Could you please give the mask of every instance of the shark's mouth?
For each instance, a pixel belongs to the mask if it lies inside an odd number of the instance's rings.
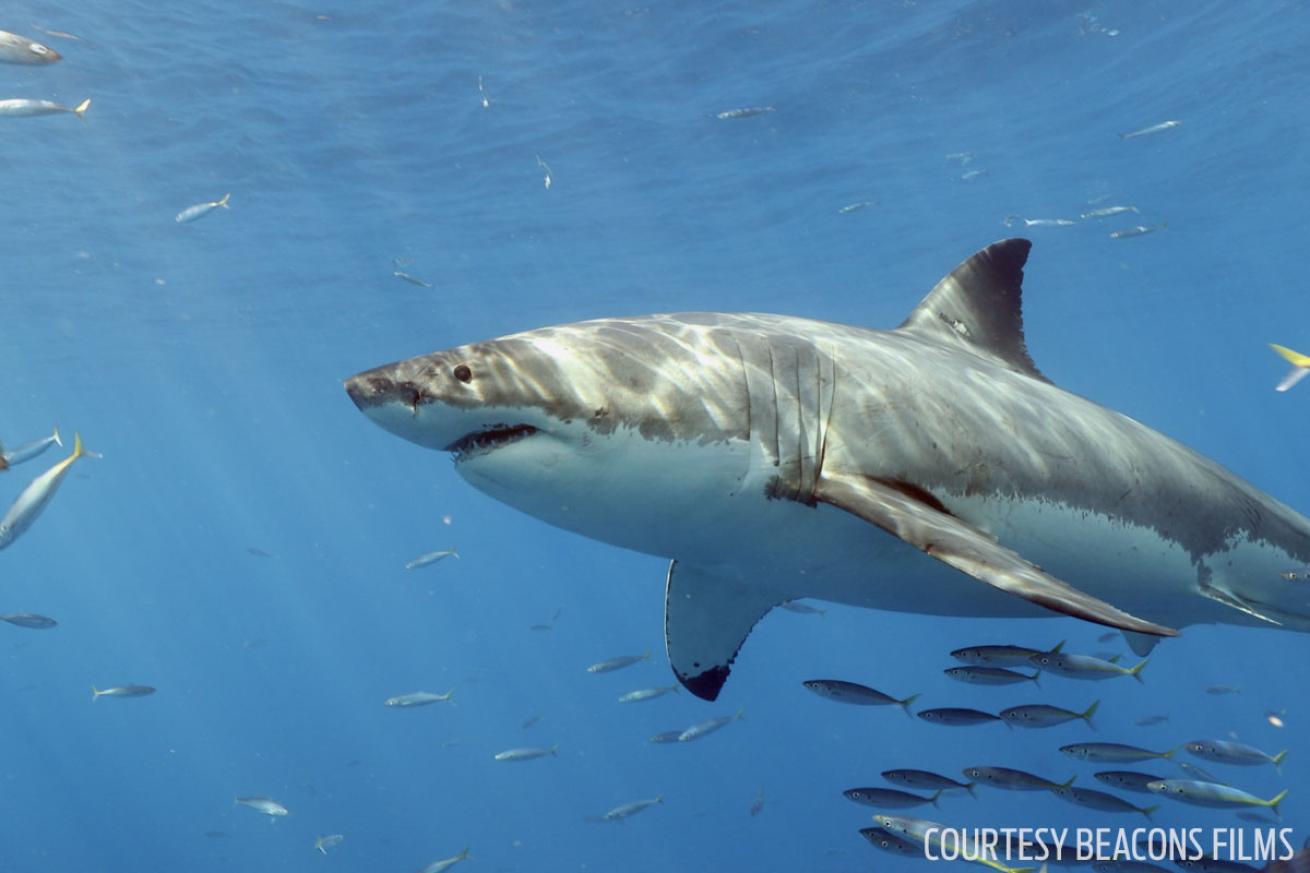
[[[469,433],[444,448],[454,454],[457,461],[476,454],[484,454],[526,438],[538,432],[537,428],[526,424],[510,425],[498,424],[476,432]]]

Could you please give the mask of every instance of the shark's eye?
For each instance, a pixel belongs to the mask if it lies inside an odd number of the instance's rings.
[[[462,364],[455,367],[453,371],[454,377],[461,382],[466,383],[471,382],[473,375],[469,366]]]

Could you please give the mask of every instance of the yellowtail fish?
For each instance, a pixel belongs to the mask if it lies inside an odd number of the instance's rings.
[[[919,718],[930,723],[953,727],[977,725],[1002,720],[999,716],[978,710],[967,708],[946,707],[922,710],[917,714]]]
[[[837,211],[838,214],[848,214],[863,209],[872,207],[876,205],[876,201],[867,200],[852,203],[839,208]]]
[[[902,699],[897,699],[877,690],[854,682],[832,679],[803,680],[803,686],[818,695],[834,701],[849,704],[866,706],[889,705],[899,706],[909,714],[911,704],[921,695],[915,694]]]
[[[507,762],[531,760],[549,756],[557,758],[558,744],[547,748],[537,747],[516,748],[503,751],[494,755],[494,760]]]
[[[425,288],[432,288],[434,285],[419,277],[400,270],[394,270],[393,275],[401,280],[414,285]]]
[[[742,719],[745,713],[740,708],[733,716],[725,716],[715,717],[688,727],[678,735],[678,742],[690,742],[704,737],[721,729],[734,721]]]
[[[1292,365],[1292,369],[1282,381],[1277,385],[1275,391],[1284,392],[1289,390],[1306,376],[1310,371],[1310,357],[1280,345],[1271,343],[1270,347]]]
[[[1135,237],[1152,233],[1167,228],[1167,223],[1161,223],[1153,226],[1139,225],[1114,231],[1109,234],[1110,238],[1115,239],[1122,239]]]
[[[948,677],[970,684],[994,686],[1015,684],[1030,681],[1040,686],[1040,671],[1036,671],[1031,675],[1014,671],[1004,668],[977,666],[947,668],[943,671]]]
[[[1129,204],[1128,206],[1111,206],[1098,208],[1090,210],[1081,214],[1080,218],[1087,220],[1108,217],[1128,213],[1139,213],[1138,208]]]
[[[92,685],[93,702],[101,697],[115,697],[132,698],[148,696],[156,693],[157,688],[141,685],[126,685],[113,687],[101,690]]]
[[[433,703],[450,701],[453,696],[453,689],[443,694],[439,694],[423,691],[408,693],[391,697],[384,701],[384,705],[395,708],[409,708],[433,704]]]
[[[923,858],[923,851],[920,846],[895,834],[881,827],[868,827],[860,829],[859,833],[873,846],[887,852],[906,857]]]
[[[899,790],[874,787],[863,787],[843,790],[843,796],[856,803],[882,809],[906,809],[930,804],[936,808],[943,789],[938,789],[932,796],[926,797]]]
[[[465,847],[460,853],[452,857],[432,862],[423,868],[419,873],[442,873],[460,862],[469,859],[469,848]]]
[[[456,549],[450,548],[431,552],[420,556],[406,563],[404,567],[405,570],[412,570],[433,564],[448,557],[452,557],[458,559],[460,557]]]
[[[930,821],[879,814],[873,817],[879,825],[894,835],[911,841],[926,849],[931,848],[940,856],[945,848],[943,834],[951,829],[944,825]],[[950,852],[961,851],[960,857],[988,867],[1002,873],[1018,873],[1018,869],[1009,867],[995,859],[993,851],[981,845],[965,830],[959,834],[959,845],[951,839]]]
[[[1180,120],[1169,120],[1143,128],[1126,133],[1120,134],[1121,140],[1128,140],[1153,135],[1179,127],[1183,122]]]
[[[62,58],[58,52],[38,42],[16,34],[0,31],[0,62],[27,65],[42,65],[58,62]]]
[[[715,117],[720,120],[728,120],[746,118],[762,115],[776,111],[772,105],[767,106],[739,108],[718,112]]]
[[[1121,790],[1143,793],[1152,793],[1148,787],[1151,782],[1162,781],[1162,777],[1133,771],[1102,771],[1094,774],[1094,778],[1103,783]]]
[[[1098,790],[1071,786],[1062,786],[1052,791],[1055,795],[1073,804],[1105,812],[1120,813],[1137,812],[1151,820],[1154,812],[1159,809],[1158,805],[1139,807],[1113,795]]]
[[[49,629],[57,626],[58,622],[52,618],[30,613],[23,612],[10,614],[0,615],[0,621],[4,621],[17,626],[32,629]]]
[[[235,797],[234,802],[239,805],[247,806],[262,814],[274,817],[286,816],[290,814],[289,809],[275,800],[264,796]]]
[[[80,435],[76,435],[73,453],[33,480],[18,496],[0,522],[0,549],[7,547],[26,531],[50,502],[74,462],[87,453],[83,447]]]
[[[57,427],[55,427],[52,434],[24,444],[15,449],[0,451],[0,470],[6,469],[34,458],[46,451],[52,445],[64,446]]]
[[[626,693],[618,698],[618,702],[622,703],[641,702],[677,692],[680,686],[674,685],[637,690]]]
[[[175,222],[180,223],[189,223],[197,220],[207,215],[214,210],[220,208],[226,209],[230,208],[230,192],[218,200],[195,204],[184,209],[175,216]]]
[[[1235,742],[1219,740],[1198,740],[1185,743],[1186,750],[1194,756],[1215,762],[1243,766],[1257,766],[1271,763],[1277,770],[1288,755],[1287,749],[1273,756],[1255,747]]]
[[[749,810],[750,817],[757,817],[763,811],[765,804],[765,796],[763,787],[760,786]]]
[[[341,844],[344,840],[344,835],[340,834],[321,835],[315,839],[314,848],[321,853],[326,855],[328,849],[333,848]]]
[[[974,795],[974,783],[962,783],[944,776],[928,771],[913,769],[894,769],[881,772],[882,777],[890,782],[907,787],[937,791],[956,790],[964,790]]]
[[[1042,671],[1051,672],[1066,678],[1085,680],[1102,680],[1125,676],[1131,676],[1141,682],[1141,672],[1149,661],[1145,659],[1133,668],[1124,668],[1111,661],[1095,657],[1063,653],[1045,653],[1029,659],[1031,664]]]
[[[614,657],[591,665],[586,668],[586,672],[596,674],[611,672],[651,659],[652,652],[648,650],[640,655],[626,655]]]
[[[84,115],[91,103],[90,99],[84,100],[75,107],[70,108],[61,104],[46,100],[36,100],[20,98],[0,100],[0,117],[24,117],[66,113],[72,113],[80,118]]]
[[[1060,784],[1024,771],[1009,768],[988,766],[967,767],[961,772],[975,784],[1013,791],[1052,791],[1073,784],[1075,776]]]
[[[1043,650],[1014,645],[982,645],[963,648],[952,651],[951,656],[957,660],[969,664],[987,665],[1001,667],[1024,665],[1028,663],[1033,656],[1059,653],[1065,644],[1063,640],[1050,650]]]
[[[1027,728],[1049,728],[1071,721],[1081,719],[1091,726],[1091,720],[1099,706],[1099,700],[1082,713],[1078,713],[1058,707],[1043,704],[1019,706],[1000,711],[1000,717],[1010,725]]]
[[[1068,756],[1091,762],[1104,763],[1135,763],[1153,759],[1171,759],[1178,750],[1177,748],[1162,752],[1156,752],[1129,745],[1114,743],[1080,743],[1061,747],[1059,751]]]
[[[1188,780],[1162,780],[1148,784],[1149,789],[1158,794],[1187,804],[1215,808],[1231,808],[1260,807],[1272,809],[1277,814],[1278,807],[1289,794],[1289,790],[1284,790],[1269,800],[1265,800],[1238,789],[1226,785]]]
[[[603,821],[620,821],[637,814],[653,806],[664,803],[662,794],[653,798],[634,801],[617,806],[603,814],[600,818]]]

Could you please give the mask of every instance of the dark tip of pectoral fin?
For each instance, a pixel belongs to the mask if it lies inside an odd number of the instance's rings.
[[[769,588],[747,580],[726,578],[699,567],[672,561],[666,579],[665,629],[667,654],[674,673],[681,684],[697,697],[710,701],[716,700],[729,676],[732,663],[754,625],[774,606],[783,600]]]
[[[896,536],[942,562],[988,585],[1053,611],[1117,629],[1156,636],[1178,636],[1178,631],[1131,615],[1048,574],[1013,551],[963,521],[913,496],[913,492],[869,477],[825,471],[816,490],[816,500],[844,510]]]
[[[706,671],[693,675],[685,675],[675,670],[675,674],[681,684],[697,697],[711,702],[717,699],[730,673],[730,667],[726,665],[718,665]]]

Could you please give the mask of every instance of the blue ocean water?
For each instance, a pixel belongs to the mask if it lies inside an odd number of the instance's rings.
[[[86,117],[5,118],[0,437],[10,446],[60,427],[105,457],[79,461],[45,516],[0,558],[0,609],[56,616],[51,632],[1,626],[4,759],[0,763],[0,870],[412,870],[471,846],[470,870],[900,870],[924,865],[876,853],[857,834],[871,813],[839,794],[891,767],[1014,766],[1094,785],[1056,746],[1092,737],[1165,747],[1230,732],[1269,749],[1293,748],[1284,770],[1226,771],[1262,797],[1292,786],[1283,814],[1301,842],[1310,824],[1306,638],[1286,633],[1201,627],[1157,651],[1142,684],[1049,682],[1042,689],[974,689],[943,678],[950,648],[1000,640],[1121,651],[1072,619],[1025,623],[917,617],[831,606],[823,617],[774,612],[753,633],[716,705],[683,694],[621,707],[619,693],[674,681],[662,657],[663,562],[559,532],[490,500],[460,481],[445,457],[396,440],[362,419],[340,388],[341,378],[379,363],[521,329],[597,316],[691,309],[771,311],[890,328],[955,264],[990,241],[1022,232],[1036,243],[1026,273],[1025,323],[1033,358],[1057,384],[1123,411],[1215,458],[1290,505],[1310,510],[1303,464],[1307,391],[1273,392],[1286,367],[1264,343],[1310,346],[1301,264],[1310,173],[1306,3],[1014,2],[545,3],[17,2],[7,4],[0,28],[39,38],[65,55],[52,67],[0,66],[0,96],[94,102]],[[935,705],[994,707],[1043,700],[1080,709],[1104,697],[1094,736],[1079,724],[1032,736],[992,725],[960,732],[817,698],[799,684],[818,675],[846,678]],[[981,791],[926,814],[956,824],[1143,825],[1031,795]],[[659,747],[646,737],[741,708],[746,717],[699,743]],[[1062,218],[1123,202],[1142,213],[1058,227],[1006,227],[1005,217]],[[1241,824],[1230,814],[1168,805],[1155,818],[1164,827]],[[455,689],[454,703],[400,712],[381,705],[393,693]],[[620,803],[661,794],[666,802],[621,825],[584,822]],[[157,685],[152,698],[90,702],[91,685]],[[559,744],[558,758],[515,764],[492,761],[506,747]],[[607,676],[584,672],[594,660],[652,650],[650,661]],[[3,476],[3,503],[57,457],[54,452]],[[272,824],[232,798],[274,796],[293,812]],[[231,208],[179,226],[178,210],[232,192]],[[448,546],[462,557],[407,574],[406,560]],[[1112,240],[1108,231],[1138,223],[1168,227],[1148,236]],[[1179,128],[1128,141],[1118,135],[1169,119]],[[715,113],[755,105],[775,112],[721,121]],[[325,859],[312,843],[329,832],[346,837]],[[1159,711],[1170,723],[1138,729],[1133,721]],[[432,288],[398,280],[393,260]]]

